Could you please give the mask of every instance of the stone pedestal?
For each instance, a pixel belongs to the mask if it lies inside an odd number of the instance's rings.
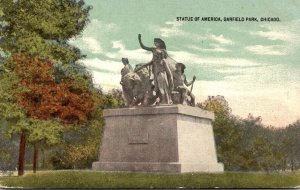
[[[223,172],[223,164],[217,162],[216,150],[212,126],[211,122],[214,117],[213,113],[204,111],[199,108],[180,105],[172,105],[170,106],[144,107],[115,109],[108,109],[104,111],[105,125],[99,157],[99,161],[93,163],[93,170],[108,171],[127,171],[150,172],[174,172],[178,173],[189,172]]]

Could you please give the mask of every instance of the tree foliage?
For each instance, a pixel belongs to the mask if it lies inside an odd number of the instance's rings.
[[[240,135],[241,131],[236,128],[232,119],[231,114],[231,110],[228,105],[227,101],[221,96],[216,97],[209,97],[206,101],[201,104],[198,104],[199,107],[206,110],[213,111],[215,115],[215,119],[213,122],[213,128],[217,147],[218,157],[219,161],[223,162],[226,169],[233,169],[239,163],[240,157],[238,153],[239,147],[239,143],[236,143],[242,140]]]
[[[66,79],[61,81],[60,83],[55,82],[53,75],[53,65],[52,61],[47,59],[33,58],[25,54],[17,54],[13,56],[13,61],[15,64],[15,69],[16,73],[21,80],[19,85],[23,86],[29,90],[25,92],[19,92],[16,94],[19,106],[27,111],[29,117],[42,120],[54,119],[58,119],[65,124],[72,124],[86,121],[90,113],[93,109],[94,104],[90,90],[81,86],[80,88],[71,80]]]
[[[91,80],[90,75],[82,74],[78,70],[72,69],[74,65],[78,67],[75,62],[82,57],[80,50],[77,48],[68,44],[68,40],[79,35],[87,24],[89,11],[91,7],[85,5],[84,1],[80,0],[47,0],[43,1],[27,0],[0,0],[0,48],[1,60],[5,60],[0,69],[1,79],[0,90],[5,94],[0,99],[0,116],[4,118],[9,124],[5,126],[5,135],[21,134],[22,147],[19,165],[24,157],[24,151],[26,140],[34,144],[39,143],[54,144],[58,142],[62,132],[61,124],[75,124],[86,122],[94,107],[95,98],[89,89],[91,85]],[[63,68],[63,76],[56,72],[57,68]],[[86,69],[79,66],[82,71]]]
[[[2,14],[0,22],[1,29],[0,34],[2,38],[1,48],[5,53],[10,54],[25,52],[32,56],[49,57],[63,63],[72,63],[82,57],[79,49],[67,43],[69,38],[73,38],[80,34],[86,25],[91,7],[85,5],[84,1],[80,0],[47,0],[43,1],[29,0],[0,0],[0,6],[2,9]]]
[[[0,118],[0,126],[0,139],[1,137],[0,144],[0,161],[1,159],[0,166],[0,171],[12,170],[16,170],[15,169],[17,165],[17,162],[18,144],[15,137],[13,138],[5,138],[4,132],[4,128],[3,126],[7,125],[7,122],[5,120],[1,120]]]
[[[90,168],[93,162],[98,160],[99,152],[99,147],[101,142],[103,131],[104,124],[104,120],[102,114],[104,108],[117,108],[125,106],[123,101],[119,90],[115,89],[106,94],[104,94],[100,89],[94,89],[94,93],[97,97],[98,103],[97,102],[98,107],[92,112],[87,124],[85,124],[89,127],[77,127],[73,130],[66,129],[64,133],[63,142],[53,150],[53,153],[51,157],[51,161],[55,169],[86,168]]]
[[[29,120],[24,111],[20,109],[20,108],[17,103],[17,99],[14,95],[14,94],[27,91],[25,89],[18,86],[19,82],[20,82],[18,78],[14,73],[10,72],[8,73],[4,73],[0,75],[0,95],[1,93],[0,100],[0,116],[6,123],[6,125],[2,125],[3,128],[4,126],[4,132],[5,136],[10,136],[14,133],[19,133],[22,131],[28,131],[29,129]]]
[[[294,170],[300,167],[300,143],[299,139],[300,131],[300,122],[298,121],[282,129],[276,129],[272,127],[263,125],[261,117],[255,117],[250,113],[247,118],[242,118],[232,115],[228,104],[224,97],[220,96],[215,97],[210,97],[204,102],[197,105],[203,109],[209,110],[215,112],[215,118],[213,125],[219,161],[223,162],[226,170],[250,170],[254,171],[263,170],[267,171],[284,170],[289,169]]]

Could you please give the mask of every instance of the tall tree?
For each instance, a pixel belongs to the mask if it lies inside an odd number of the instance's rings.
[[[2,29],[0,35],[2,38],[1,48],[5,53],[10,54],[22,52],[25,52],[32,56],[49,57],[63,63],[72,63],[82,57],[79,49],[68,44],[68,40],[79,35],[87,24],[90,6],[86,6],[83,0],[49,0],[45,1],[27,0],[0,0],[0,5],[3,13],[1,17],[0,24]]]
[[[34,145],[34,170],[35,172],[37,167],[38,143],[43,140],[51,138],[51,136],[57,136],[58,131],[59,131],[54,122],[44,122],[48,120],[57,120],[61,123],[66,125],[71,124],[78,124],[87,121],[87,120],[94,108],[94,101],[92,93],[88,86],[83,85],[79,86],[67,77],[62,78],[60,82],[56,82],[55,78],[53,75],[54,69],[52,61],[47,59],[33,58],[25,54],[14,54],[13,59],[15,66],[14,70],[19,78],[21,79],[19,85],[28,89],[26,92],[20,92],[16,94],[18,104],[22,109],[26,110],[29,118],[40,121],[31,122],[30,134],[36,134],[43,133],[43,136],[32,136],[35,137],[31,141]],[[45,126],[49,132],[45,134]],[[55,143],[46,143],[50,145]],[[25,68],[27,72],[23,72]]]
[[[41,119],[49,119],[49,115],[45,111],[45,105],[43,111],[41,105],[39,111],[35,111],[34,104],[38,105],[41,103],[34,100],[40,100],[38,96],[34,97],[34,93],[38,94],[38,87],[39,81],[35,81],[38,86],[33,85],[34,81],[26,82],[26,77],[30,78],[26,72],[27,68],[22,67],[23,71],[18,72],[18,66],[16,69],[16,62],[22,62],[22,60],[16,61],[16,57],[12,58],[15,55],[26,55],[25,59],[29,60],[33,60],[37,57],[44,59],[43,63],[48,62],[44,60],[55,60],[56,63],[61,65],[70,64],[82,57],[79,49],[68,44],[68,40],[80,34],[84,28],[88,20],[88,14],[91,7],[85,5],[84,1],[80,0],[49,0],[45,1],[25,0],[0,0],[0,53],[5,55],[5,59],[2,71],[6,72],[0,80],[8,82],[0,88],[8,90],[6,96],[2,97],[1,101],[3,109],[1,115],[11,123],[12,128],[7,131],[14,132],[20,134],[19,167],[19,175],[23,175],[23,171],[25,148],[26,138],[29,134],[32,122],[29,117]],[[73,109],[72,114],[65,114],[68,112],[56,112],[64,123],[76,121],[81,121],[86,119],[84,115],[77,112]],[[65,83],[58,85],[57,91],[67,88],[71,94],[77,92],[82,92],[78,80],[86,82],[87,78],[75,76],[77,83],[70,85]],[[76,96],[68,95],[66,103],[67,104],[76,102]],[[19,90],[13,91],[21,81],[21,87],[26,87],[25,91]],[[47,68],[46,64],[39,68]],[[50,117],[56,118],[55,114]],[[9,113],[11,110],[15,115]],[[69,78],[70,81],[75,78]],[[56,111],[52,110],[52,113]]]
[[[0,116],[6,121],[6,125],[1,126],[3,129],[5,135],[10,137],[14,134],[19,134],[20,136],[19,155],[18,174],[23,176],[24,170],[25,148],[26,142],[26,138],[24,138],[27,134],[30,128],[30,121],[25,112],[21,110],[17,103],[17,98],[13,95],[20,92],[25,91],[23,88],[18,87],[19,79],[13,72],[7,72],[0,75]]]

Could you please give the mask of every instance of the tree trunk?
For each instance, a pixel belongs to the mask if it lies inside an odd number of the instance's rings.
[[[22,176],[24,173],[24,169],[25,155],[26,139],[25,132],[22,132],[20,136],[19,154],[18,167],[18,176]]]
[[[46,161],[45,156],[45,152],[44,147],[41,147],[42,157],[42,168],[45,169],[46,162],[45,159]]]
[[[294,160],[292,158],[291,163],[291,171],[294,171]]]
[[[34,145],[34,151],[33,166],[33,173],[37,173],[36,172],[38,168],[38,145],[36,142]]]

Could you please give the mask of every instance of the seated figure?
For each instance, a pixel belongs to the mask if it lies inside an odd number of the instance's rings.
[[[193,106],[195,106],[195,97],[192,93],[187,87],[193,84],[196,78],[195,76],[194,76],[192,81],[188,82],[187,83],[186,77],[184,73],[185,68],[186,68],[184,64],[182,63],[176,63],[176,69],[174,73],[173,72],[174,90],[175,91],[179,92],[180,98],[179,103],[182,104],[187,104]],[[189,96],[190,100],[186,100]]]

